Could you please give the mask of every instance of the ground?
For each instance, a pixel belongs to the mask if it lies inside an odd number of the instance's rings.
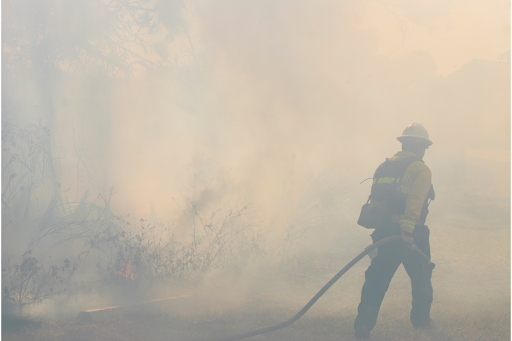
[[[510,201],[504,199],[460,196],[456,198],[440,195],[435,203],[444,209],[435,215],[434,207],[429,221],[433,260],[437,265],[433,273],[434,301],[432,308],[433,329],[413,330],[408,318],[410,307],[410,282],[402,266],[397,271],[382,306],[377,325],[370,336],[372,340],[450,341],[455,340],[510,340]],[[76,313],[61,319],[16,319],[3,315],[2,339],[6,341],[23,340],[118,340],[122,341],[149,340],[216,340],[283,322],[295,315],[321,287],[358,252],[355,247],[352,256],[332,248],[324,252],[316,251],[304,252],[285,264],[280,270],[269,275],[253,276],[251,285],[245,284],[241,290],[239,281],[226,290],[227,283],[219,283],[189,298],[174,302],[172,306],[162,307],[159,313],[133,313],[87,323],[76,321]],[[253,337],[246,340],[353,340],[353,325],[365,270],[369,263],[367,256],[341,278],[300,320],[285,329]],[[176,294],[187,293],[185,288]]]

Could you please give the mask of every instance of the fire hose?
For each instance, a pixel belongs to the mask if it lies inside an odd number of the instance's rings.
[[[282,323],[270,327],[258,329],[253,331],[241,334],[220,340],[218,341],[233,341],[243,339],[249,337],[274,331],[284,328],[294,323],[308,311],[311,307],[336,281],[365,256],[373,250],[386,243],[401,239],[401,236],[392,236],[383,239],[366,247],[364,251],[362,252],[351,261],[334,276],[297,314],[290,319]],[[434,264],[429,262],[429,264]]]

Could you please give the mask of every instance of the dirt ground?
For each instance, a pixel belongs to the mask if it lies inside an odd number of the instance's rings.
[[[433,329],[413,330],[408,318],[410,307],[410,281],[402,266],[397,271],[382,306],[377,325],[372,332],[371,340],[426,340],[430,341],[475,340],[510,340],[510,200],[494,198],[452,198],[441,195],[435,204],[443,206],[442,214],[431,214],[428,224],[431,230],[432,259],[437,265],[433,275],[434,301],[432,308]],[[283,322],[293,316],[351,257],[341,256],[334,248],[322,252],[309,252],[298,256],[276,273],[266,276],[253,276],[250,288],[240,289],[235,283],[226,290],[227,284],[223,282],[211,284],[207,290],[176,293],[181,294],[191,293],[192,297],[177,300],[148,313],[133,312],[87,322],[77,321],[75,313],[60,319],[20,319],[7,316],[2,316],[2,339],[7,341],[22,340],[121,340],[125,341],[146,340],[216,340]],[[300,320],[285,329],[254,337],[247,340],[353,340],[353,321],[355,317],[365,270],[369,263],[367,256],[337,282]]]

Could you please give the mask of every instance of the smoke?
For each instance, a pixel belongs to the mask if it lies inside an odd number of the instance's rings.
[[[135,69],[135,81],[117,81],[86,75],[91,70],[65,74],[54,92],[54,115],[63,156],[63,188],[73,188],[75,199],[88,188],[114,186],[118,195],[114,200],[119,210],[149,217],[151,200],[157,215],[163,219],[172,219],[176,206],[171,198],[180,198],[179,186],[185,184],[187,194],[193,193],[194,174],[200,172],[218,199],[226,194],[265,206],[265,212],[280,204],[285,186],[301,186],[311,174],[334,168],[344,177],[367,178],[385,156],[391,156],[400,146],[394,139],[407,124],[417,120],[427,126],[434,141],[433,153],[464,153],[464,147],[508,150],[508,80],[505,60],[499,56],[508,50],[507,33],[484,40],[494,48],[487,55],[468,53],[458,60],[461,65],[450,67],[451,50],[431,47],[431,40],[445,32],[465,38],[473,35],[459,33],[468,24],[459,17],[479,4],[465,4],[463,12],[457,2],[435,2],[420,6],[407,3],[391,5],[378,2],[308,2],[259,2],[261,3],[200,2],[186,3],[179,13],[178,27],[187,27],[176,35],[167,52],[175,62],[165,69]],[[474,59],[490,59],[488,72],[476,70],[482,66],[459,68]],[[485,6],[490,15],[482,18],[492,31],[501,23],[488,21],[494,6]],[[497,125],[503,129],[497,136],[492,133]],[[424,37],[424,30],[430,31],[430,39]],[[96,37],[92,29],[83,33]],[[392,39],[401,40],[402,44],[394,45]],[[103,27],[91,19],[91,26]],[[493,119],[489,119],[482,112],[489,112]]]
[[[451,214],[450,206],[436,204],[462,198],[493,198],[506,204],[494,213],[501,225],[509,223],[506,209],[510,194],[510,4],[469,1],[390,2],[374,1],[174,1],[165,7],[154,1],[160,17],[131,16],[147,35],[143,40],[123,44],[129,30],[122,27],[104,2],[38,1],[44,15],[32,18],[29,3],[12,1],[3,5],[3,50],[2,125],[13,122],[20,127],[39,121],[51,131],[51,156],[59,161],[53,174],[63,203],[79,203],[89,193],[88,201],[113,187],[110,205],[114,213],[158,223],[172,222],[176,235],[189,237],[199,223],[194,218],[194,209],[206,215],[216,210],[227,211],[250,204],[253,230],[266,236],[274,251],[294,226],[298,244],[285,250],[291,255],[324,251],[353,254],[370,242],[367,231],[356,225],[358,211],[369,193],[369,183],[359,183],[372,176],[377,166],[401,148],[396,138],[412,122],[424,123],[434,143],[425,156],[438,196],[430,208],[434,223]],[[31,244],[15,211],[2,207],[3,255]],[[29,207],[31,225],[37,223],[53,199],[49,173],[43,173],[40,187],[32,194],[40,200]],[[219,277],[220,285],[242,273],[239,284],[248,290],[255,287],[258,265]],[[8,188],[8,178],[2,176],[2,189]],[[3,148],[3,163],[10,156]],[[63,20],[51,21],[64,12]],[[466,201],[467,208],[479,205]]]
[[[147,215],[151,199],[158,215],[168,218],[166,214],[173,205],[169,197],[179,197],[178,184],[191,183],[202,162],[210,168],[203,172],[219,199],[222,195],[239,197],[262,206],[267,215],[289,198],[284,196],[285,188],[301,186],[311,174],[334,168],[343,176],[362,180],[372,175],[373,170],[385,157],[389,157],[400,147],[395,138],[405,126],[413,121],[421,122],[428,128],[435,144],[426,156],[427,162],[439,162],[433,154],[446,154],[464,158],[466,148],[508,150],[509,136],[507,61],[497,58],[508,49],[505,35],[495,37],[496,49],[492,61],[474,61],[461,70],[455,67],[448,71],[437,50],[415,43],[415,31],[432,24],[440,30],[450,23],[457,5],[441,2],[422,8],[407,5],[388,8],[382,4],[369,2],[263,3],[258,4],[221,2],[198,2],[187,6],[192,36],[187,50],[195,53],[189,63],[164,73],[148,74],[141,83],[139,95],[128,98],[124,89],[114,100],[112,123],[111,173],[116,174],[114,183],[126,199],[118,205]],[[401,53],[384,54],[380,52],[390,39],[379,28],[383,23],[371,21],[379,5],[381,17],[389,17],[400,10],[394,25],[406,26],[408,34],[402,37]],[[503,127],[498,136],[493,136],[495,126]],[[482,55],[467,56],[466,63]],[[452,58],[447,49],[445,58]],[[482,116],[484,111],[493,117]]]

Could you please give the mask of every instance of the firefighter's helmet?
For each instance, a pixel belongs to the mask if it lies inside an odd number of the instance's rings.
[[[429,139],[429,136],[427,131],[423,125],[418,123],[412,123],[404,129],[402,136],[397,137],[397,140],[401,142],[411,141],[423,143],[427,147],[433,144]]]

